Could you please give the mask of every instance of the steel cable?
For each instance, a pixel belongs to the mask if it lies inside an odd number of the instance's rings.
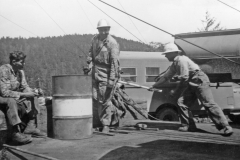
[[[90,1],[88,0],[89,2],[101,11],[110,18],[123,28],[129,33],[139,40],[141,42],[144,44],[146,44],[142,41],[128,30],[115,20],[105,12],[98,7]]]
[[[54,19],[42,8],[44,7],[40,7],[42,6],[35,0],[34,0],[35,2],[47,15],[60,29],[61,30],[67,35],[66,33]],[[74,44],[86,55],[84,56],[89,56],[81,49],[82,48],[78,46],[74,40],[70,37],[69,37]]]
[[[188,41],[178,36],[174,35],[171,33],[166,31],[151,24],[132,15],[117,8],[101,0],[98,0],[101,2],[119,11],[132,17],[140,21],[153,27],[154,28],[155,28],[162,31],[163,32],[164,32],[176,38],[181,39],[181,40],[190,44],[203,50],[215,55],[224,59],[233,63],[236,63],[234,64],[240,65],[240,63],[234,61],[218,54],[208,50],[195,44]]]
[[[144,38],[143,37],[141,33],[137,27],[129,16],[128,17],[132,23],[133,25],[139,33],[145,42],[147,44],[148,44]],[[126,12],[126,11],[123,6],[120,2],[121,1],[117,0],[118,2],[125,12]]]
[[[2,15],[0,15],[2,17],[12,23],[26,31],[38,37],[39,37],[39,36],[28,30],[14,22],[10,20]],[[72,52],[63,48],[61,48],[59,49],[64,50],[70,53],[76,54]],[[50,43],[58,47],[59,47],[59,46],[50,41],[47,41]]]
[[[216,0],[227,6],[239,12],[240,12],[240,10],[237,9],[223,2],[219,0]]]

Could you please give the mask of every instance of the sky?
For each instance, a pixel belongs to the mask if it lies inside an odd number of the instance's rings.
[[[100,19],[105,19],[111,24],[111,34],[120,37],[131,40],[145,42],[143,43],[157,42],[166,43],[171,42],[175,39],[169,34],[174,34],[194,32],[203,27],[201,20],[204,20],[207,10],[211,17],[215,17],[216,22],[221,22],[221,26],[227,29],[235,29],[240,28],[240,0],[221,0],[223,3],[221,3],[217,0],[101,0],[132,15],[158,28],[170,33],[168,34],[151,26],[146,24],[112,8],[98,0],[0,0],[0,37],[25,37],[23,38],[36,37],[60,36],[71,34],[97,34],[97,24]],[[223,4],[225,3],[237,9],[237,11]]]

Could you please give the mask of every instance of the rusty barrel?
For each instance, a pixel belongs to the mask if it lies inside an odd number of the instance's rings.
[[[53,128],[53,137],[57,139],[81,139],[88,138],[92,136],[92,80],[90,76],[84,75],[59,75],[52,77],[52,86],[53,98],[52,102]]]

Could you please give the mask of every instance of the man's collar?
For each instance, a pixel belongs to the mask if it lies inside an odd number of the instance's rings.
[[[15,73],[11,64],[6,64],[6,65],[15,76]],[[17,70],[16,74],[18,72]]]
[[[106,38],[100,41],[103,41],[104,41],[109,39],[110,35],[109,33]],[[98,33],[97,38],[100,40],[100,37]]]
[[[177,55],[174,59],[174,61],[177,61],[179,59],[180,55]]]

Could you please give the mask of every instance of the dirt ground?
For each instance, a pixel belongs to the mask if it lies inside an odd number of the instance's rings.
[[[44,139],[35,139],[31,144],[20,146],[13,146],[18,148],[62,160],[126,160],[177,160],[194,160],[192,159],[201,160],[217,160],[240,160],[240,125],[235,124],[231,124],[234,129],[234,134],[229,137],[222,136],[220,132],[216,130],[213,124],[196,124],[199,130],[196,132],[189,132],[183,133],[176,130],[178,123],[154,122],[155,123],[145,122],[150,127],[159,128],[159,131],[150,131],[126,130],[128,134],[116,134],[113,136],[109,136],[93,133],[93,137],[80,140],[59,140],[50,138]],[[19,159],[23,160],[30,159],[39,160],[44,158],[35,157],[18,151],[12,150],[7,150],[7,156],[11,159]]]

